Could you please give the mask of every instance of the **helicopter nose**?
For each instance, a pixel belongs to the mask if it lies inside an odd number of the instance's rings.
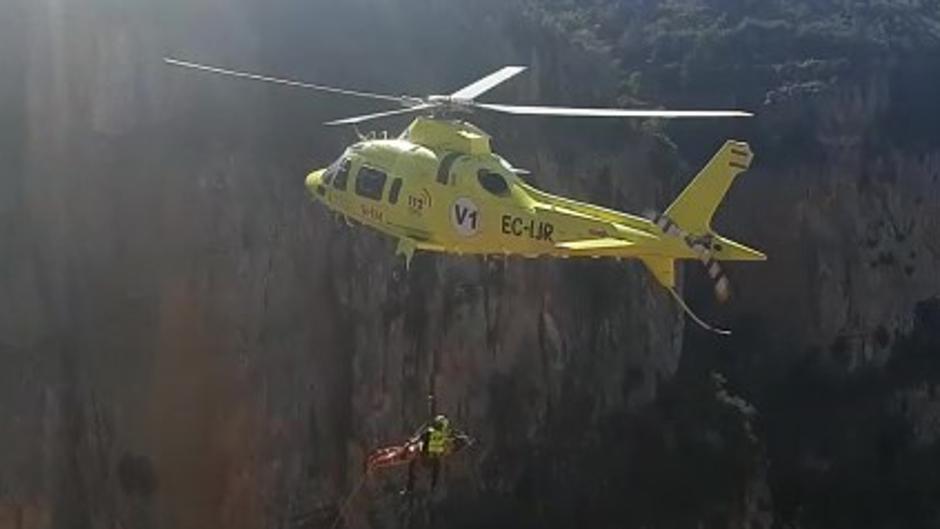
[[[321,169],[308,174],[305,181],[305,185],[308,191],[312,196],[319,197],[325,196],[325,189],[323,185],[323,176],[324,170]]]

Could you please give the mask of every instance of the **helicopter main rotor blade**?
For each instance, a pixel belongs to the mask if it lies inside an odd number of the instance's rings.
[[[520,73],[526,70],[526,67],[520,66],[505,66],[499,70],[451,94],[450,97],[454,99],[460,99],[471,100]]]
[[[750,112],[735,110],[658,110],[599,108],[584,108],[537,106],[528,106],[497,104],[479,103],[473,102],[473,106],[493,111],[511,114],[520,115],[566,116],[575,117],[625,117],[648,118],[706,118],[729,117],[749,117],[754,115]]]
[[[232,70],[186,61],[165,57],[164,62],[171,65],[223,75],[283,85],[351,96],[389,101],[407,105],[413,104],[413,100],[407,97],[386,95],[338,88],[292,80]]]
[[[325,125],[339,125],[356,124],[367,121],[391,116],[419,112],[434,107],[434,105],[424,104],[420,104],[409,108],[399,109],[345,118],[326,122]]]

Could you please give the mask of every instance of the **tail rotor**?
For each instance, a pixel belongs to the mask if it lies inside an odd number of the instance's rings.
[[[704,266],[713,283],[713,289],[716,299],[722,303],[726,302],[730,297],[731,292],[729,279],[723,268],[713,256],[716,242],[714,236],[709,233],[702,235],[695,235],[688,232],[675,223],[668,215],[651,210],[645,212],[646,218],[655,224],[663,234],[680,239],[697,257]]]
[[[696,236],[687,232],[666,215],[650,210],[645,213],[646,218],[656,225],[665,236],[674,237],[680,240],[696,255],[698,259],[705,267],[714,284],[714,293],[719,302],[725,302],[730,296],[730,283],[723,269],[713,257],[714,238],[710,233],[703,236]],[[704,329],[722,335],[731,335],[730,331],[716,327],[707,323],[692,310],[675,288],[674,279],[670,277],[669,281],[665,281],[656,273],[654,268],[650,268],[683,310],[695,323]],[[674,265],[671,259],[669,263],[670,275]]]

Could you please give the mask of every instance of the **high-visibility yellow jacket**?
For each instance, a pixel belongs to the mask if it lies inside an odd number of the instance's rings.
[[[442,455],[446,452],[448,440],[450,432],[448,428],[440,429],[431,426],[429,431],[428,444],[428,451],[429,455],[436,456]]]

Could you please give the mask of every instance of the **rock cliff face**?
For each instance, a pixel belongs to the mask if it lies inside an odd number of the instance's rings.
[[[675,306],[636,263],[475,259],[419,255],[407,282],[390,280],[392,242],[363,229],[346,227],[303,196],[303,176],[338,155],[349,133],[319,127],[323,120],[363,111],[362,104],[169,70],[159,59],[172,54],[253,70],[384,92],[432,93],[457,87],[497,64],[530,63],[532,72],[493,98],[608,105],[626,90],[641,99],[655,86],[665,101],[683,102],[688,87],[634,74],[621,62],[646,46],[601,30],[570,31],[564,3],[532,3],[356,0],[331,5],[208,0],[130,6],[120,2],[42,0],[4,5],[0,91],[2,173],[0,195],[0,527],[328,527],[358,481],[364,452],[407,434],[425,417],[427,393],[481,442],[448,464],[443,488],[405,520],[400,473],[372,478],[348,505],[348,526],[381,528],[402,525],[564,527],[925,527],[937,525],[936,482],[940,322],[939,129],[919,115],[933,108],[917,87],[940,78],[921,55],[860,66],[821,87],[804,64],[778,78],[750,77],[729,96],[759,105],[757,123],[671,126],[479,120],[494,135],[497,149],[549,190],[631,211],[665,206],[726,134],[751,139],[759,158],[729,196],[715,227],[767,251],[770,262],[733,267],[735,299],[729,306],[712,306],[702,272],[687,264],[687,294],[708,314],[736,330],[724,341],[685,326]],[[773,67],[748,56],[735,63],[739,73]],[[700,99],[727,102],[726,87],[709,86]],[[715,74],[705,66],[685,72],[693,82]]]

